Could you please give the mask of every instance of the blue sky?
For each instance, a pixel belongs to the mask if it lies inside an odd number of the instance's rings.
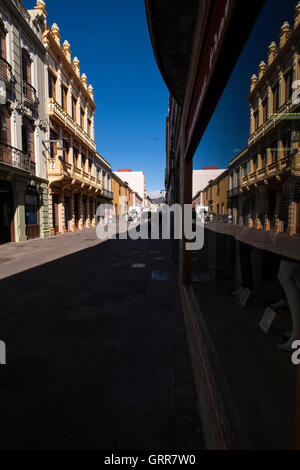
[[[112,165],[113,169],[128,168],[145,171],[147,191],[162,189],[164,184],[165,152],[165,121],[168,110],[168,91],[161,77],[154,58],[147,27],[144,5],[144,0],[90,0],[85,3],[78,0],[46,0],[49,26],[56,22],[60,28],[62,43],[66,38],[71,44],[72,57],[78,56],[82,73],[87,73],[89,83],[93,84],[97,108],[95,119],[96,142],[98,150]],[[218,165],[225,168],[235,154],[235,150],[244,148],[247,143],[249,123],[249,108],[247,102],[251,75],[257,71],[260,60],[267,60],[267,48],[270,42],[278,39],[281,24],[285,20],[293,17],[296,0],[268,0],[219,104],[214,116],[198,148],[194,162],[194,168],[201,168],[207,165]],[[35,5],[35,0],[23,0],[24,6],[29,9]],[[252,7],[248,3],[246,8]]]
[[[62,43],[66,38],[70,43],[72,55],[79,57],[81,73],[87,73],[88,83],[93,84],[96,104],[95,126],[97,149],[112,165],[113,169],[128,168],[145,171],[147,191],[163,189],[164,183],[165,153],[165,122],[168,112],[168,93],[155,62],[149,37],[143,0],[91,0],[84,2],[77,0],[46,0],[47,20],[50,27],[55,22],[59,25]],[[28,10],[36,4],[35,0],[23,0],[24,5]]]

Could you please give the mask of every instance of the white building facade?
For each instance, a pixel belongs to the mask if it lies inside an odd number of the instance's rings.
[[[135,192],[141,197],[142,201],[142,206],[146,208],[146,201],[147,195],[146,190],[145,177],[144,172],[140,171],[124,170],[119,170],[115,173],[122,181],[127,182],[131,189]]]

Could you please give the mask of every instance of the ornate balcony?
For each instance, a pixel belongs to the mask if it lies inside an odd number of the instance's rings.
[[[36,91],[34,87],[26,81],[23,81],[23,93],[24,101],[30,106],[36,106],[37,100],[36,95]]]
[[[257,172],[257,181],[263,181],[266,177],[267,172],[266,167],[264,167],[260,169]]]
[[[227,197],[228,199],[239,196],[241,192],[240,186],[237,187],[232,189],[227,192]]]
[[[241,184],[242,189],[248,188],[252,185],[256,185],[257,184],[276,177],[285,172],[290,166],[290,156],[284,156],[279,159],[256,171],[248,175],[249,176],[242,177]]]
[[[295,112],[298,107],[299,109],[299,104],[293,104],[291,100],[280,107],[276,113],[271,115],[266,122],[261,125],[248,139],[248,145],[249,147],[257,142],[261,138],[267,134],[270,130],[274,128],[283,120],[287,119],[287,114]]]
[[[30,155],[26,154],[20,150],[3,143],[0,143],[0,162],[13,167],[35,174],[35,166],[34,162],[31,162]]]
[[[0,79],[6,82],[6,83],[10,85],[12,81],[12,68],[10,64],[2,57],[0,57]]]
[[[94,154],[96,151],[96,145],[94,141],[90,137],[77,123],[75,123],[69,114],[52,98],[50,98],[48,107],[49,111],[49,116],[54,118],[62,125],[68,128],[71,133],[76,136],[76,138],[82,141]]]
[[[96,177],[86,172],[81,169],[77,168],[72,164],[65,161],[60,157],[56,155],[56,157],[48,159],[48,178],[50,183],[56,183],[61,182],[65,185],[69,185],[73,187],[77,186],[89,191],[93,191],[100,194],[102,193],[102,181]]]

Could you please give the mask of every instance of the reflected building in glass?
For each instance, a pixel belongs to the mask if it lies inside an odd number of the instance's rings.
[[[262,61],[259,66],[259,74],[251,76],[251,86],[248,100],[250,105],[250,134],[247,148],[231,161],[229,165],[229,190],[228,194],[229,204],[232,210],[234,223],[267,231],[271,230],[277,233],[283,232],[290,235],[300,235],[300,125],[300,100],[299,96],[300,62],[299,56],[300,46],[300,3],[296,8],[295,23],[292,27],[286,22],[282,25],[279,44],[272,42],[269,47],[267,64]]]

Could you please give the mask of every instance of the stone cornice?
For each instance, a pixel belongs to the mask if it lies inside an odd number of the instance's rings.
[[[269,85],[269,82],[273,75],[274,74],[281,69],[282,60],[290,56],[291,58],[293,54],[292,49],[292,45],[297,42],[300,38],[300,24],[295,28],[297,29],[292,30],[290,35],[287,41],[283,47],[279,49],[277,54],[272,63],[266,66],[265,72],[261,78],[251,92],[248,98],[248,102],[251,103],[256,99],[257,95],[261,92],[264,87]]]
[[[43,44],[36,34],[34,30],[32,28],[30,24],[24,17],[14,3],[10,0],[2,0],[3,3],[6,8],[11,12],[13,16],[17,18],[18,21],[25,33],[29,35],[33,42],[35,46],[36,46],[45,54],[46,54],[46,50]],[[30,16],[26,9],[26,13],[27,11],[29,18]]]

